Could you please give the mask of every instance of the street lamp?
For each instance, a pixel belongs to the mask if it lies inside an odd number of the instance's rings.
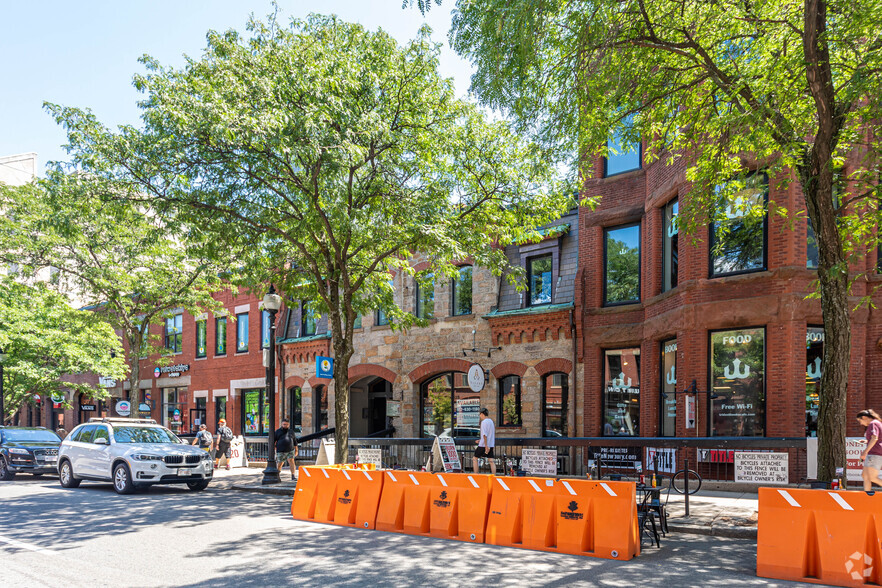
[[[281,306],[281,298],[276,292],[271,283],[269,291],[263,299],[263,307],[269,314],[269,349],[266,374],[266,396],[270,406],[268,436],[268,448],[267,465],[263,473],[262,485],[281,483],[281,481],[275,458],[275,440],[274,435],[276,418],[275,395],[275,316]]]
[[[3,378],[3,364],[7,356],[1,347],[0,350],[0,426],[5,425],[5,406],[4,401]]]

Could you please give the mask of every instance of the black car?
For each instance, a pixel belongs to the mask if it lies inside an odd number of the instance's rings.
[[[13,479],[16,473],[26,473],[38,476],[44,474],[56,473],[58,450],[61,440],[55,432],[42,427],[0,427],[0,480],[9,481]]]

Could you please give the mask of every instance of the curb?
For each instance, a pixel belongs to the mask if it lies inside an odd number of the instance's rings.
[[[295,492],[295,487],[264,486],[245,485],[232,485],[233,490],[263,494],[283,496],[294,496]]]
[[[742,528],[729,526],[719,527],[689,524],[677,524],[669,520],[668,525],[669,530],[681,533],[710,536],[741,539],[751,539],[755,541],[757,538],[757,529],[754,527],[748,527]]]

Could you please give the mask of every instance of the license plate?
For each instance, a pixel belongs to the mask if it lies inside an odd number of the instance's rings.
[[[190,468],[179,468],[179,475],[191,475],[192,471]]]
[[[42,460],[46,463],[48,463],[53,464],[57,462],[57,457],[47,457]]]

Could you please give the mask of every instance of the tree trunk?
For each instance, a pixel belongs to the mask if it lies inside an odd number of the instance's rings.
[[[348,463],[349,420],[350,392],[348,374],[349,362],[353,353],[352,345],[347,343],[345,338],[335,336],[333,341],[334,347],[335,416],[335,423],[336,463]]]
[[[130,348],[128,352],[129,356],[130,373],[128,380],[130,384],[130,389],[128,395],[128,399],[132,407],[132,416],[140,415],[139,405],[140,405],[139,385],[140,373],[140,355],[142,344],[142,340],[141,333],[139,332],[129,338]]]
[[[850,317],[848,297],[848,265],[844,254],[833,203],[832,182],[832,170],[828,160],[823,164],[819,164],[816,154],[811,165],[800,170],[801,181],[810,218],[817,237],[819,256],[818,276],[824,329],[823,368],[820,382],[818,428],[818,480],[829,481],[834,479],[836,467],[845,468],[845,450],[847,385],[850,365]]]

